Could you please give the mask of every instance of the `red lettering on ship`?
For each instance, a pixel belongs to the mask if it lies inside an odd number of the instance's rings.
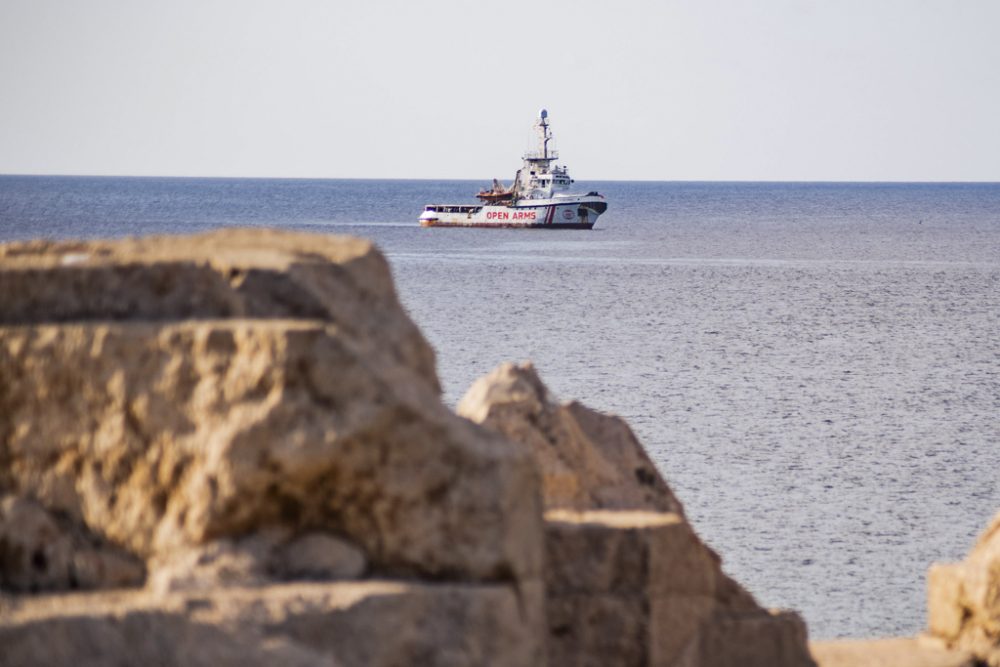
[[[532,210],[528,211],[516,211],[512,213],[507,211],[488,211],[486,214],[486,220],[535,220],[537,215],[536,211]]]

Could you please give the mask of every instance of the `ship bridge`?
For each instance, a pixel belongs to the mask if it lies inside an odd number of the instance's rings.
[[[551,165],[559,157],[557,151],[548,145],[553,139],[548,120],[548,111],[542,108],[534,125],[539,135],[539,150],[525,152],[523,158],[524,164],[516,179],[520,182],[520,192],[527,198],[532,199],[549,198],[555,192],[567,190],[573,182],[565,166]]]

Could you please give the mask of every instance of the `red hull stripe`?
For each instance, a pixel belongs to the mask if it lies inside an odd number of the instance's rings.
[[[513,228],[522,229],[533,228],[540,229],[544,228],[551,229],[592,229],[594,225],[592,222],[588,223],[574,222],[576,223],[556,223],[552,224],[540,223],[519,224],[498,222],[498,223],[487,222],[471,223],[451,223],[434,221],[430,222],[425,221],[421,226],[426,227],[451,227],[480,228]]]

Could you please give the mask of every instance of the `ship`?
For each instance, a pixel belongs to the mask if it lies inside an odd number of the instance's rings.
[[[490,188],[481,190],[476,196],[481,204],[427,204],[419,218],[420,226],[431,227],[542,228],[549,229],[592,229],[599,216],[608,209],[605,197],[594,191],[583,194],[572,193],[569,188],[574,182],[566,167],[554,164],[559,156],[549,145],[553,139],[547,109],[541,109],[534,124],[539,136],[538,150],[524,153],[522,167],[516,172],[512,185],[506,186],[495,178]]]

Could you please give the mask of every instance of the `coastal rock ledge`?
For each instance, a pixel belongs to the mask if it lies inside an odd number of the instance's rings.
[[[625,423],[575,403],[557,404],[531,366],[505,365],[472,388],[456,414],[442,404],[432,349],[398,302],[386,260],[371,243],[357,239],[263,230],[226,230],[201,235],[91,242],[29,242],[0,247],[0,665],[142,664],[157,665],[646,665],[692,667],[811,665],[804,622],[794,613],[763,610],[746,591],[722,572],[719,557],[698,539],[680,505]]]

